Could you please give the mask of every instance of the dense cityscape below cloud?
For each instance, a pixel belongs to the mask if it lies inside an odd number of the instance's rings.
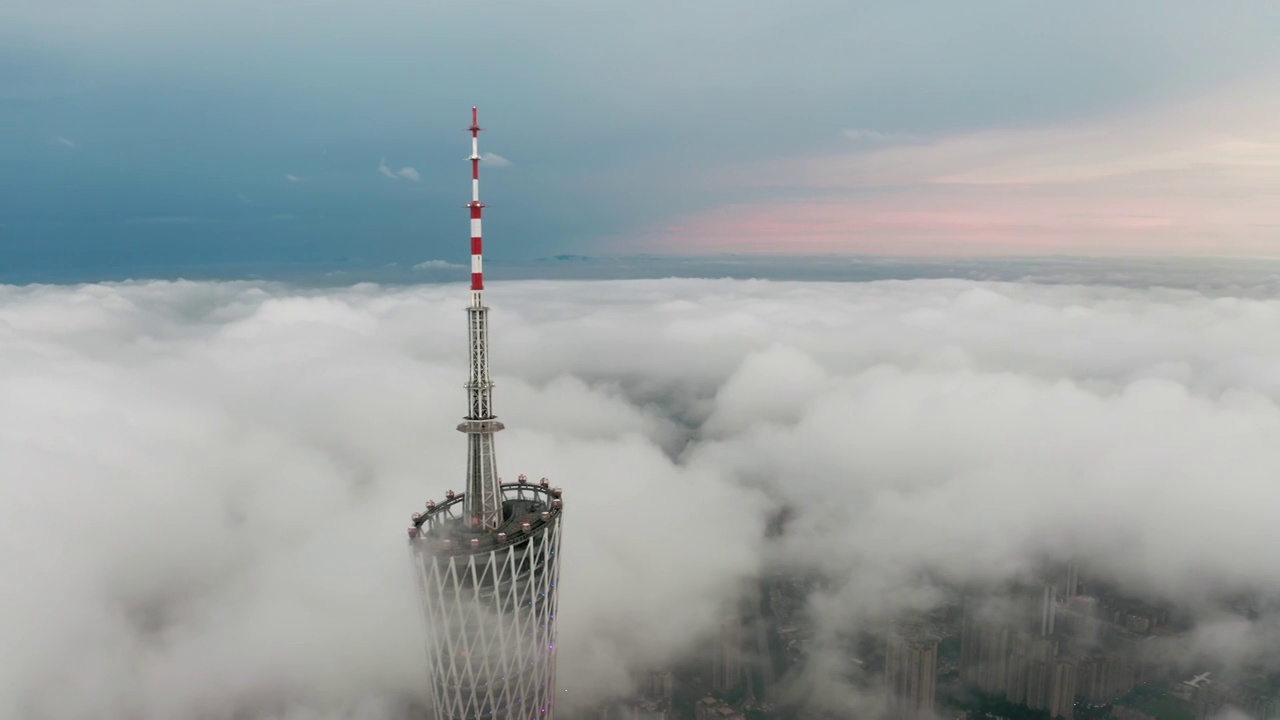
[[[1276,526],[1280,379],[1276,298],[1265,278],[1235,291],[945,279],[843,283],[679,279],[599,282],[506,282],[491,289],[497,413],[509,428],[497,439],[501,472],[552,476],[566,491],[559,685],[570,709],[631,692],[635,673],[679,663],[720,634],[724,613],[758,582],[781,573],[810,578],[795,607],[816,637],[786,684],[831,711],[870,707],[881,692],[861,681],[846,640],[946,611],[958,592],[996,594],[1037,581],[1044,568],[1074,560],[1089,586],[1176,610],[1178,635],[1169,647],[1179,670],[1271,668],[1279,624],[1280,567],[1266,542]],[[117,285],[1,287],[0,447],[10,470],[0,514],[0,563],[9,569],[0,627],[12,650],[0,654],[0,718],[244,718],[376,717],[423,693],[420,624],[403,538],[408,512],[463,479],[462,439],[453,429],[464,408],[465,346],[457,285],[308,289],[277,284],[146,281]]]

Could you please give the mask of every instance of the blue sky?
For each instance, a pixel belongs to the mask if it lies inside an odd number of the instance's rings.
[[[341,262],[376,264],[466,259],[467,108],[481,105],[484,147],[510,163],[485,167],[487,251],[499,263],[564,253],[599,255],[640,252],[805,252],[939,254],[1131,253],[1267,254],[1280,219],[1269,214],[1280,190],[1274,111],[1280,14],[1266,2],[976,3],[717,0],[623,4],[572,0],[472,3],[387,0],[259,3],[242,0],[10,0],[0,7],[0,110],[11,129],[0,137],[0,258],[10,274],[56,270],[163,275],[178,267],[249,267]]]

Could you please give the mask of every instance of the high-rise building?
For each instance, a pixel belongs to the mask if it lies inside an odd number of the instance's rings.
[[[1237,689],[1235,704],[1243,713],[1256,720],[1272,720],[1280,714],[1280,694],[1274,686],[1268,683],[1259,684],[1255,683],[1246,683]]]
[[[1007,662],[1005,696],[1009,702],[1022,705],[1037,702],[1036,698],[1043,694],[1044,676],[1057,654],[1057,642],[1051,638],[1024,633],[1013,633],[1010,637],[1010,653]]]
[[[1073,713],[1077,676],[1076,661],[1063,656],[1056,630],[1056,591],[1050,583],[1022,595],[1020,600],[1008,607],[1014,611],[1003,618],[981,618],[968,611],[963,620],[961,636],[960,678],[962,682],[990,696],[1001,697],[1011,703],[1049,712],[1050,717],[1071,719]]]
[[[744,630],[741,616],[735,611],[721,620],[719,633],[712,648],[712,686],[717,692],[726,694],[738,689],[743,680],[744,668]]]
[[[1042,637],[1053,635],[1055,628],[1055,623],[1057,607],[1057,589],[1053,583],[1044,582],[1039,593],[1029,594],[1033,613],[1031,624],[1031,632]]]
[[[1230,699],[1227,689],[1223,684],[1212,680],[1205,680],[1194,685],[1191,698],[1196,720],[1208,720],[1220,714],[1228,704]]]
[[[427,625],[429,685],[436,720],[549,720],[553,715],[556,657],[556,616],[562,493],[545,479],[533,484],[522,474],[515,483],[503,483],[497,473],[493,436],[504,427],[494,416],[488,354],[488,309],[483,299],[481,204],[479,194],[478,112],[472,108],[472,199],[470,203],[472,264],[470,303],[466,309],[469,347],[468,413],[457,429],[466,435],[468,448],[465,493],[446,492],[444,502],[427,501],[426,513],[414,513],[408,532]]]
[[[1080,586],[1079,570],[1077,561],[1074,558],[1069,560],[1065,563],[1057,580],[1057,594],[1065,601],[1069,601],[1079,594]]]
[[[1006,693],[1008,680],[1007,671],[1014,631],[1001,624],[981,619],[967,613],[962,624],[961,642],[960,678],[963,683],[975,687],[983,693],[1002,696]]]
[[[653,670],[644,674],[641,680],[639,691],[642,697],[670,704],[674,694],[674,674],[668,670]]]
[[[695,720],[744,720],[743,714],[735,710],[725,701],[708,696],[704,698],[695,705]]]
[[[598,720],[670,720],[674,688],[674,677],[672,672],[663,670],[654,670],[642,674],[638,679],[636,691],[630,698],[609,703],[601,708],[598,715]]]
[[[635,700],[628,702],[621,702],[610,705],[600,713],[600,720],[667,720],[671,717],[669,709],[647,700]]]
[[[888,693],[890,717],[900,720],[915,720],[929,717],[934,710],[936,689],[938,649],[939,639],[932,636],[893,633],[889,637],[886,650],[886,665],[885,676]]]
[[[1088,704],[1098,706],[1108,704],[1132,691],[1136,684],[1137,663],[1132,653],[1120,649],[1095,653],[1080,659],[1077,669],[1076,691],[1079,698]]]
[[[1076,689],[1076,664],[1073,660],[1066,658],[1060,658],[1050,665],[1047,672],[1047,683],[1045,703],[1038,708],[1033,704],[1032,709],[1042,709],[1047,710],[1051,718],[1061,718],[1068,720],[1073,719]]]

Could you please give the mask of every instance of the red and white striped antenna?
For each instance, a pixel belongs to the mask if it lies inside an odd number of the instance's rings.
[[[503,520],[501,481],[497,473],[494,446],[494,434],[504,428],[493,413],[492,396],[493,383],[490,377],[488,350],[488,307],[483,303],[482,234],[482,204],[479,198],[479,168],[478,135],[480,131],[477,108],[473,106],[471,132],[472,198],[469,204],[471,223],[471,304],[467,307],[469,348],[469,378],[465,386],[468,394],[469,412],[457,429],[468,436],[467,490],[464,497],[468,516],[475,527],[495,532]]]
[[[472,107],[472,124],[468,129],[472,136],[472,150],[469,158],[472,166],[472,199],[469,204],[471,223],[471,288],[473,295],[473,304],[480,305],[480,293],[484,290],[482,260],[482,210],[485,206],[480,202],[479,191],[479,168],[481,159],[478,150],[478,134],[482,129],[478,123],[478,107]]]

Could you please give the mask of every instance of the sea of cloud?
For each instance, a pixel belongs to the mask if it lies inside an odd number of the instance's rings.
[[[1174,289],[942,280],[824,283],[681,279],[598,282],[510,282],[490,290],[496,409],[508,428],[497,439],[502,474],[548,475],[566,490],[559,677],[565,703],[624,690],[630,670],[678,658],[702,642],[724,604],[755,576],[784,567],[820,572],[832,581],[811,606],[816,620],[831,634],[869,627],[939,602],[946,587],[992,584],[1030,575],[1044,560],[1076,557],[1092,576],[1199,613],[1188,656],[1247,662],[1264,656],[1280,636],[1272,613],[1249,619],[1224,609],[1226,598],[1280,598],[1280,406],[1280,298]],[[403,535],[411,512],[463,483],[464,439],[452,430],[465,410],[465,291],[456,286],[301,288],[253,283],[140,282],[110,285],[0,287],[0,638],[0,719],[391,717],[395,703],[423,692],[422,628]],[[796,512],[784,536],[765,541],[766,521],[783,504]]]

